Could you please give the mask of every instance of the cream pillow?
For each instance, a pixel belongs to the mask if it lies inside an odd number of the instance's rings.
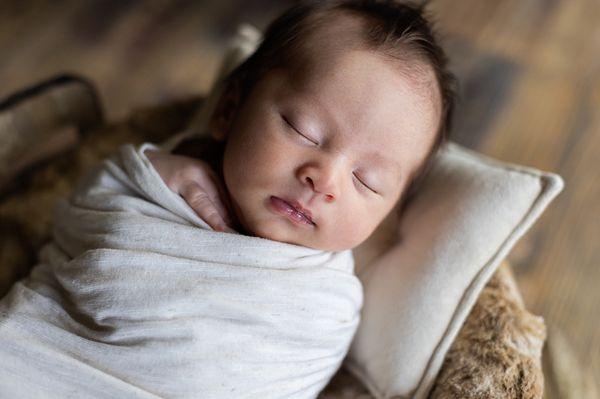
[[[344,364],[369,390],[377,398],[426,398],[447,352],[485,284],[519,238],[526,232],[563,187],[561,176],[527,167],[500,162],[449,142],[440,152],[433,167],[397,225],[399,241],[382,255],[362,270],[358,277],[364,285],[364,303],[361,315],[362,319]]]
[[[530,227],[556,195],[562,190],[563,182],[560,176],[527,167],[499,162],[450,142],[441,149],[434,165],[416,196],[399,222],[393,213],[388,218],[400,239],[382,254],[357,272],[364,287],[364,303],[361,322],[344,364],[369,390],[377,398],[425,398],[430,390],[447,351],[482,289],[497,267],[516,242]],[[261,40],[261,33],[251,25],[243,24],[228,50],[216,82],[204,105],[185,130],[164,145],[168,150],[186,137],[206,133],[206,124],[221,91],[220,79],[252,53]]]

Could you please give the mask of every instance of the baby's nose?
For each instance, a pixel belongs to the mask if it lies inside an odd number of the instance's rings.
[[[331,202],[338,198],[339,190],[339,182],[337,182],[336,174],[332,171],[324,168],[318,168],[314,166],[306,166],[301,170],[300,175],[303,184],[307,184],[312,190],[323,195],[326,202]]]
[[[319,193],[323,192],[324,194],[325,200],[328,202],[332,202],[334,199],[334,195],[328,192],[332,191],[334,190],[329,189],[325,189],[321,190],[315,189],[315,185],[311,177],[307,176],[306,179],[312,187],[314,191],[321,192]]]

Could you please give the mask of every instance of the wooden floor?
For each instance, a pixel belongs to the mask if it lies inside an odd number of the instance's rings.
[[[462,87],[453,140],[499,159],[559,173],[566,181],[565,189],[510,255],[528,308],[546,319],[551,337],[562,337],[583,372],[583,380],[572,382],[582,395],[560,396],[561,386],[547,385],[547,397],[591,397],[600,378],[600,102],[600,0],[431,0],[429,10],[434,14]],[[80,1],[0,0],[0,99],[18,89],[59,73],[70,72],[86,76],[96,83],[110,120],[123,118],[132,108],[205,92],[214,76],[226,39],[240,22],[247,21],[261,28],[293,1],[258,0],[250,2],[238,0],[203,1],[189,0],[157,1]]]

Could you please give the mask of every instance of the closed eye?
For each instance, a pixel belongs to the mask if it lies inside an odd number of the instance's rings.
[[[295,128],[284,115],[281,115],[282,118],[290,128],[292,128],[294,131],[307,140],[316,145],[320,144],[316,142],[307,137],[298,131],[299,130]]]
[[[283,114],[281,114],[282,119],[283,119],[288,126],[305,139],[314,144],[318,145],[319,143],[316,142],[305,136],[297,130]],[[355,173],[354,176],[360,183],[363,186],[374,193],[379,195],[379,193],[366,184],[359,178],[358,178]]]
[[[379,193],[366,184],[359,178],[358,178],[355,173],[355,175],[354,175],[359,182],[365,187],[371,191],[377,194],[379,194]]]

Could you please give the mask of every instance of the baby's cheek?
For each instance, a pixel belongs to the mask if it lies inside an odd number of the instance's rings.
[[[328,224],[326,232],[321,232],[324,237],[326,237],[327,245],[330,250],[341,251],[341,250],[352,249],[368,238],[373,228],[373,224],[370,215],[354,211],[352,212],[342,212],[340,217],[334,222]]]

